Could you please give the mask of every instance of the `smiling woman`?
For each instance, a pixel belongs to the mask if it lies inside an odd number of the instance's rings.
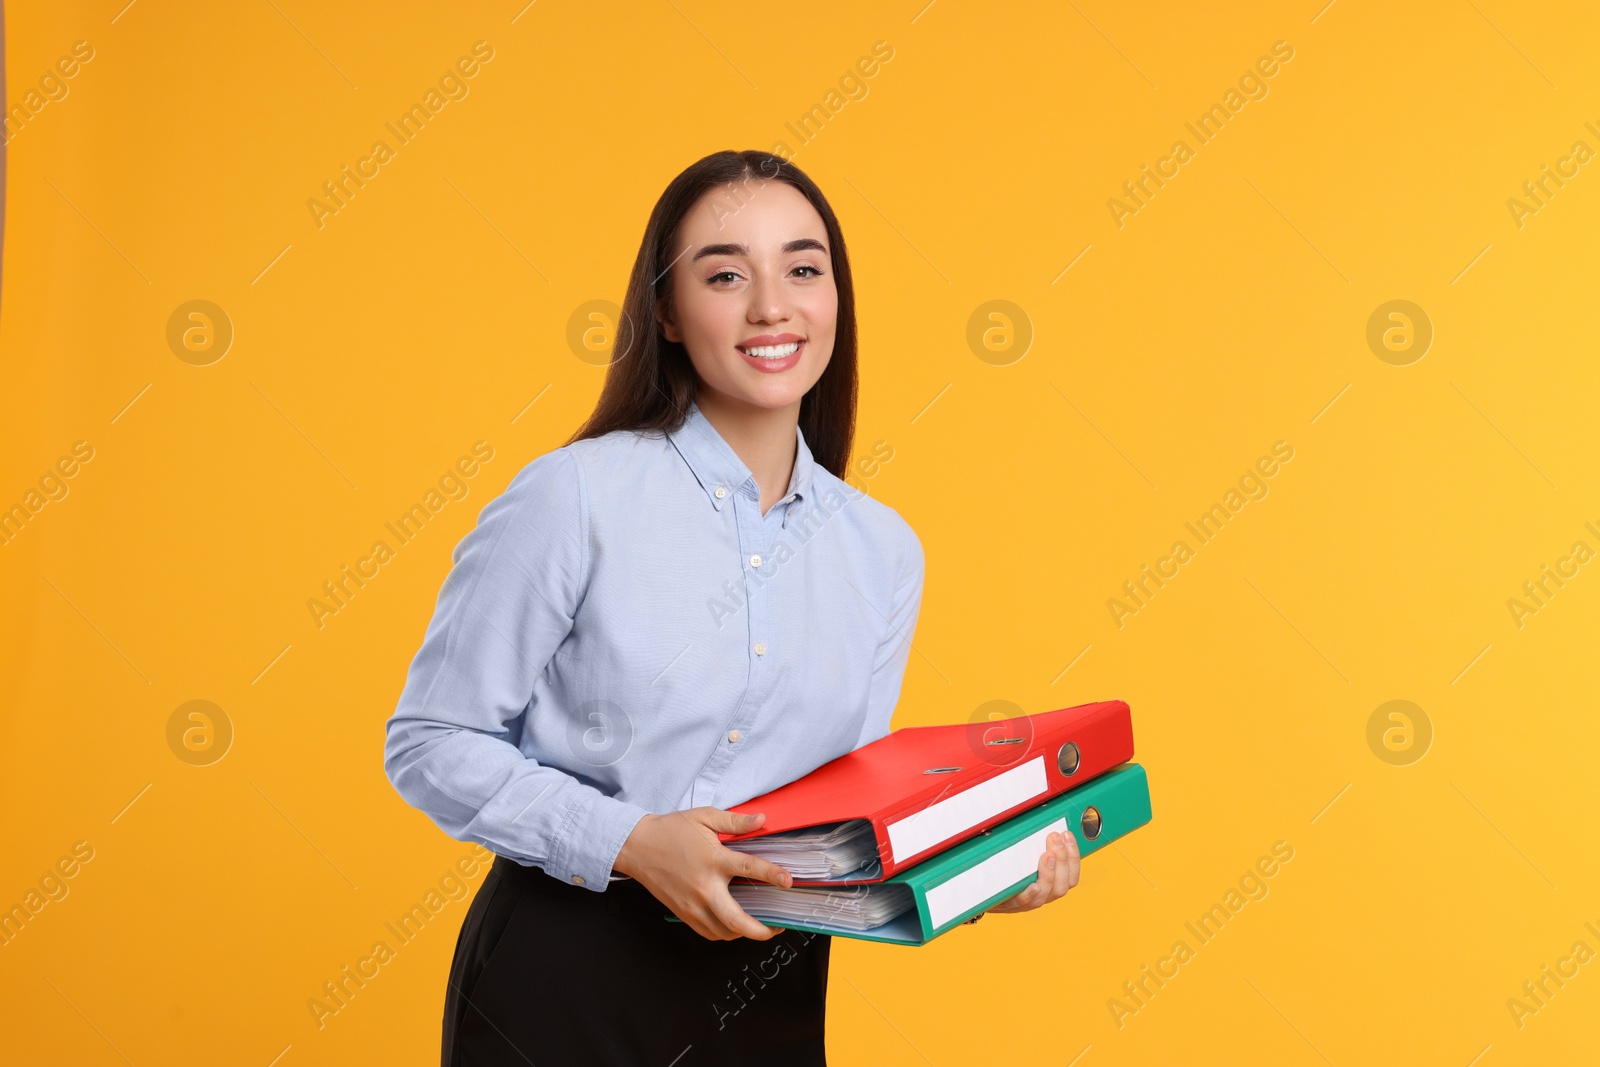
[[[736,435],[747,437],[753,416],[774,406],[794,406],[822,378],[833,357],[840,305],[827,224],[795,185],[767,182],[755,193],[763,202],[745,208],[735,221],[745,240],[724,240],[729,223],[704,211],[691,212],[679,228],[677,243],[692,255],[679,258],[669,272],[673,285],[654,310],[664,338],[687,352],[700,385],[696,398],[713,423],[728,422]],[[777,479],[760,479],[767,488],[761,502],[763,514],[779,497]],[[847,372],[854,378],[853,337]]]
[[[463,923],[445,992],[443,1064],[824,1064],[829,937],[762,925],[728,891],[736,874],[788,888],[791,876],[770,861],[725,847],[719,835],[758,829],[764,816],[727,811],[889,733],[923,596],[924,555],[917,534],[891,507],[847,485],[857,385],[854,297],[844,239],[832,210],[810,178],[773,155],[754,151],[708,155],[672,180],[651,214],[624,299],[626,323],[593,415],[563,446],[528,462],[461,543],[388,729],[384,765],[394,788],[455,838],[483,843],[498,855]],[[1069,838],[1048,843],[1036,883],[990,910],[1025,911],[1060,897],[1078,881],[1077,853]]]
[[[822,1063],[829,938],[766,927],[741,910],[727,890],[735,874],[789,884],[780,867],[724,847],[718,837],[760,825],[728,810],[889,732],[921,600],[924,555],[914,531],[892,508],[846,486],[857,389],[854,298],[843,236],[831,208],[808,176],[773,155],[755,151],[708,155],[672,180],[651,213],[624,299],[625,330],[593,413],[563,446],[528,463],[460,544],[386,735],[385,770],[398,791],[455,838],[482,843],[499,855],[464,920],[445,994],[443,1063],[671,1063],[692,1047],[691,1063]],[[714,1010],[741,976],[761,972],[764,991],[736,1012]],[[715,595],[740,612],[740,623],[723,627],[703,607]],[[805,550],[784,559],[781,580],[771,581],[788,538],[805,533]]]
[[[569,442],[598,437],[618,429],[661,430],[677,425],[692,398],[722,431],[740,432],[709,413],[715,409],[731,422],[744,422],[755,407],[798,405],[797,422],[818,465],[841,475],[847,467],[854,427],[857,373],[853,281],[842,230],[821,191],[794,165],[762,151],[716,153],[675,178],[653,210],[625,298],[623,320],[659,328],[633,331],[629,348],[615,355],[595,411]],[[757,470],[762,486],[776,490],[775,473]],[[772,434],[781,454],[793,444]],[[791,354],[776,346],[798,345]]]
[[[526,464],[461,543],[388,730],[384,766],[395,789],[454,837],[486,844],[498,857],[464,920],[445,994],[443,1064],[547,1063],[824,1064],[829,938],[760,924],[728,892],[734,875],[789,888],[792,878],[771,861],[726,847],[719,836],[759,829],[764,816],[728,811],[889,733],[923,596],[924,556],[917,534],[890,506],[846,485],[858,387],[853,289],[843,235],[827,200],[803,172],[763,151],[709,155],[672,180],[651,214],[624,300],[625,330],[592,417],[561,447]],[[1070,836],[1048,840],[1034,884],[988,910],[1024,912],[1061,897],[1078,882],[1078,854]],[[731,984],[760,973],[763,994],[723,1010]]]

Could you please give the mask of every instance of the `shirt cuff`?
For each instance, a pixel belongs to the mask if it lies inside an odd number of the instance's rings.
[[[593,793],[575,802],[563,822],[565,827],[546,872],[564,882],[579,885],[596,892],[603,892],[609,884],[617,854],[636,825],[650,811],[637,805],[598,793]]]

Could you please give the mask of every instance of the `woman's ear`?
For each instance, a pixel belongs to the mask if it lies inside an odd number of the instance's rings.
[[[656,309],[656,319],[668,341],[681,343],[682,337],[672,319],[671,310],[666,300],[662,298],[657,300]]]

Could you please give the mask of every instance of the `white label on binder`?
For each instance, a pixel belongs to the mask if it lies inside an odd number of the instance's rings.
[[[1044,794],[1048,787],[1043,755],[935,803],[922,810],[888,824],[887,829],[892,855],[897,860],[908,858],[945,841],[957,834],[1018,805]]]
[[[1040,858],[1046,850],[1046,839],[1051,832],[1067,833],[1066,818],[1062,818],[927,891],[926,898],[931,926],[935,929],[1037,870]]]

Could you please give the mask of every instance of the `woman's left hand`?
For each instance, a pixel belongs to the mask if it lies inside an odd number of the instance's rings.
[[[988,908],[986,912],[1005,913],[1031,910],[1063,896],[1079,882],[1081,858],[1075,837],[1071,834],[1051,833],[1046,840],[1047,848],[1040,860],[1037,881],[1018,893]]]

